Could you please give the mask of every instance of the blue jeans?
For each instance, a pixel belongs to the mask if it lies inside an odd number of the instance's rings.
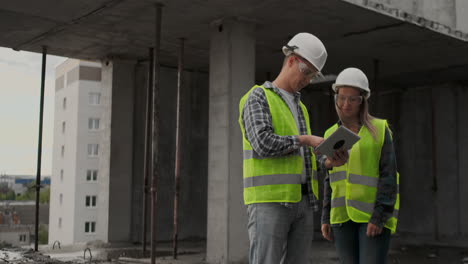
[[[332,228],[337,252],[340,259],[340,263],[345,264],[383,264],[387,263],[387,254],[389,249],[391,233],[390,229],[384,228],[380,235],[373,237],[369,237],[366,235],[367,227],[367,223],[356,223],[350,220],[342,224],[332,224]]]
[[[250,243],[249,260],[249,264],[299,264],[305,264],[309,263],[311,249],[313,230],[313,208],[308,207],[307,197],[303,195],[303,199],[298,203],[290,204],[288,207],[279,203],[260,203],[248,205],[247,209],[248,217],[248,230]]]

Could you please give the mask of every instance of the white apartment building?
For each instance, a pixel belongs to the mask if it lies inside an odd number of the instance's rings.
[[[71,244],[96,240],[103,236],[102,231],[97,228],[99,204],[98,183],[100,178],[99,165],[99,156],[102,146],[101,142],[103,124],[102,119],[103,106],[101,95],[101,63],[69,59],[56,67],[54,136],[53,151],[53,160],[51,182],[50,213],[49,226],[49,244],[58,241],[63,244]]]

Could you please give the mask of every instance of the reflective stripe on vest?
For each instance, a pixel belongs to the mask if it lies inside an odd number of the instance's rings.
[[[259,159],[265,159],[269,157],[263,157],[259,155],[253,150],[243,150],[243,158],[244,160],[249,159],[254,159],[252,158]],[[295,154],[290,156],[297,156],[302,157],[299,153],[297,153]]]
[[[302,174],[279,174],[275,175],[266,175],[258,176],[254,177],[244,178],[244,188],[260,186],[266,185],[285,184],[301,184],[301,178]]]
[[[372,122],[376,129],[376,139],[373,138],[369,130],[363,126],[359,133],[361,140],[353,146],[348,163],[340,167],[335,168],[329,173],[330,184],[332,188],[330,222],[333,224],[346,222],[350,219],[355,222],[359,222],[364,223],[369,221],[373,213],[375,204],[375,198],[377,191],[379,176],[380,153],[384,142],[385,131],[388,126],[386,120],[373,119]],[[396,229],[400,198],[399,191],[399,173],[397,173],[397,189],[396,202],[392,217],[384,224],[388,228],[394,233]],[[325,137],[327,137],[337,129],[338,125],[335,125],[325,132]]]
[[[330,173],[329,176],[331,184],[333,182],[334,182],[342,180],[345,180],[346,178],[346,171],[338,171],[340,172]]]
[[[374,204],[353,200],[348,200],[348,206],[349,206],[353,207],[361,211],[368,213],[368,214],[372,214],[374,209]],[[341,207],[345,207],[346,205],[346,201],[345,197],[340,197],[333,199],[331,202],[331,207],[334,208]],[[394,209],[393,213],[393,217],[397,218],[400,210]]]
[[[358,184],[367,186],[372,187],[377,187],[378,185],[378,178],[370,177],[361,175],[353,174],[349,174],[349,177],[348,182],[354,184]],[[340,172],[332,173],[330,175],[330,182],[334,182],[347,179],[346,178],[346,172],[344,171],[338,171]],[[399,184],[397,184],[397,193],[399,193]]]
[[[304,167],[304,162],[299,150],[294,154],[281,157],[262,157],[255,152],[246,137],[242,119],[243,109],[249,95],[255,88],[262,88],[266,96],[270,111],[275,134],[283,136],[299,135],[297,124],[286,102],[277,94],[273,90],[260,86],[254,86],[241,100],[239,106],[239,122],[243,137],[243,165],[244,187],[244,203],[248,204],[264,202],[298,202],[302,199],[301,186],[301,178]],[[317,166],[316,165],[315,156],[312,151],[312,188],[315,195],[318,196]],[[301,103],[300,104],[306,123],[308,133],[311,134],[309,118],[306,107]]]

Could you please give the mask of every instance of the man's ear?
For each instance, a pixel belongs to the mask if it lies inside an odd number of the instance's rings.
[[[289,56],[287,60],[287,64],[290,68],[293,64],[295,59],[294,56]]]

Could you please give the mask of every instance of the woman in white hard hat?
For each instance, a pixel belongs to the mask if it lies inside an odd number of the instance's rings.
[[[322,234],[327,240],[334,241],[341,263],[354,263],[358,264],[371,263],[386,263],[390,240],[390,235],[396,231],[399,204],[398,183],[398,177],[395,154],[392,139],[392,135],[386,120],[375,118],[368,113],[368,100],[370,92],[367,76],[358,68],[347,68],[340,73],[332,87],[334,93],[335,105],[339,121],[325,132],[325,138],[332,134],[339,126],[344,126],[359,135],[361,139],[352,147],[347,164],[331,169],[325,180],[325,185],[322,219]],[[323,163],[329,169],[329,159]]]

